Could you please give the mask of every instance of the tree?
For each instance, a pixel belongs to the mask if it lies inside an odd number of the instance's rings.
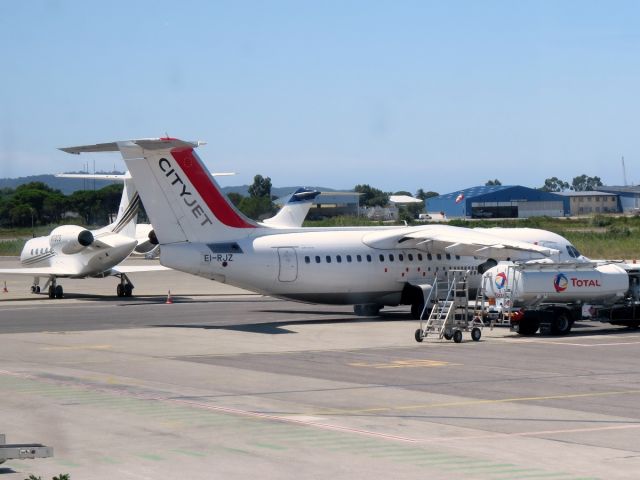
[[[271,190],[272,186],[270,177],[262,177],[262,175],[255,175],[253,184],[248,188],[249,196],[258,198],[265,197],[271,199]]]
[[[485,184],[485,186],[498,186],[502,185],[501,181],[497,179],[493,179],[495,180],[488,180]]]
[[[554,176],[550,178],[545,179],[545,184],[539,189],[546,192],[561,192],[570,188],[568,182],[563,181],[558,178]]]
[[[235,192],[228,192],[227,196],[234,206],[238,207],[243,199],[245,198],[242,194]]]
[[[425,200],[432,197],[439,196],[439,192],[429,191],[426,192],[421,188],[416,192],[415,197],[421,199],[421,200]]]
[[[367,184],[360,185],[356,185],[353,190],[358,193],[361,193],[360,198],[360,206],[387,206],[389,201],[389,194],[378,189],[372,187]]]
[[[597,187],[602,186],[603,184],[600,177],[596,176],[592,177],[583,174],[576,177],[575,176],[572,182],[571,189],[575,191],[593,191]]]
[[[270,217],[276,213],[277,209],[269,197],[255,197],[252,196],[248,197],[243,197],[238,207],[240,211],[248,217],[255,220],[259,220]]]

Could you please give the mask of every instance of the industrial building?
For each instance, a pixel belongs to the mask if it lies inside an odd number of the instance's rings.
[[[618,211],[625,213],[637,213],[640,209],[640,186],[601,186],[603,187],[598,187],[599,191],[604,192],[612,193],[618,196]]]
[[[541,216],[562,217],[570,214],[570,199],[564,196],[522,186],[497,185],[499,186],[477,186],[427,199],[427,212],[441,213],[450,218],[525,218],[535,216]]]
[[[588,215],[596,213],[616,213],[622,210],[619,204],[619,196],[615,193],[611,193],[600,191],[564,191],[557,194],[570,198],[570,214],[573,216],[584,215]]]

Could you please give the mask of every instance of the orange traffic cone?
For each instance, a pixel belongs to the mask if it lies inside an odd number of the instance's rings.
[[[173,304],[173,300],[171,294],[169,289],[165,304]]]
[[[8,293],[7,284],[6,286],[6,281],[4,281],[4,284],[3,293]]]

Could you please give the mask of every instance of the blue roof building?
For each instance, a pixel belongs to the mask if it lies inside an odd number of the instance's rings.
[[[562,217],[570,214],[570,204],[569,199],[560,195],[522,186],[498,185],[500,186],[477,186],[427,199],[427,212],[443,212],[447,217],[474,218],[525,218],[533,216],[541,216]]]

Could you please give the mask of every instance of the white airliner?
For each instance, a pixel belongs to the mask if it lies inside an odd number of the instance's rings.
[[[250,220],[237,211],[222,193],[193,149],[201,144],[170,138],[136,140],[63,148],[67,153],[120,151],[137,186],[161,246],[160,262],[165,266],[272,296],[313,303],[350,304],[358,314],[374,315],[385,305],[409,304],[414,314],[422,310],[423,292],[438,277],[443,277],[451,268],[462,268],[471,271],[470,286],[477,288],[483,271],[502,260],[580,261],[582,257],[566,239],[547,231],[522,228],[511,238],[507,229],[472,229],[442,225],[404,227],[276,228]]]
[[[130,176],[126,175],[116,179],[125,181],[117,217],[114,222],[105,227],[92,231],[76,225],[65,225],[57,227],[47,236],[38,237],[28,240],[22,250],[20,258],[23,268],[0,269],[0,274],[25,275],[34,277],[31,289],[33,293],[40,293],[40,276],[48,279],[44,286],[50,298],[62,298],[64,293],[62,285],[57,282],[57,278],[78,278],[115,276],[120,279],[116,292],[118,296],[132,296],[133,285],[126,273],[160,270],[167,270],[164,266],[119,266],[118,264],[128,257],[138,242],[135,238],[137,212],[140,204],[140,197]]]

